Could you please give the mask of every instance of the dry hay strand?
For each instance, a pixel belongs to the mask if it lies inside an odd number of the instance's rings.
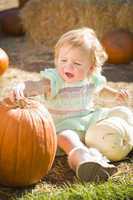
[[[22,21],[28,36],[33,43],[38,44],[45,44],[51,46],[53,46],[61,35],[65,32],[71,29],[79,27],[87,26],[93,28],[96,32],[100,39],[104,33],[115,28],[119,28],[121,27],[129,29],[131,31],[133,31],[133,25],[132,21],[133,15],[133,4],[131,0],[128,1],[124,0],[117,0],[117,2],[114,0],[82,0],[50,0],[30,0],[23,8],[21,12]]]

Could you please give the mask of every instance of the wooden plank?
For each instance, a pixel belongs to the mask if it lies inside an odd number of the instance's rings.
[[[6,10],[12,8],[18,7],[19,5],[19,0],[0,0],[0,11]]]

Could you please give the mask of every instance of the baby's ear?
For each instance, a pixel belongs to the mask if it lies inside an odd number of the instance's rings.
[[[89,65],[88,70],[89,72],[93,72],[95,68],[94,65]]]

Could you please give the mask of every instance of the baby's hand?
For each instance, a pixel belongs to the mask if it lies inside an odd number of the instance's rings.
[[[118,101],[120,103],[124,103],[128,101],[129,95],[128,91],[126,89],[122,89],[116,93],[116,101]]]
[[[14,100],[19,100],[23,98],[24,98],[24,94],[25,84],[23,83],[19,83],[21,84],[16,85],[13,89],[10,94],[10,98]]]

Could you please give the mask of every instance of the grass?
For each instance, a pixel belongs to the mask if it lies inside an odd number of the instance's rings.
[[[131,200],[133,197],[133,183],[129,177],[125,177],[118,180],[109,180],[108,182],[104,183],[97,184],[81,183],[76,183],[72,185],[65,185],[59,188],[57,188],[52,191],[48,192],[42,191],[43,192],[38,192],[28,193],[18,199],[21,200]]]
[[[61,159],[56,158],[52,168],[47,176],[43,178],[40,182],[34,185],[28,187],[22,188],[16,188],[0,187],[0,200],[129,200],[133,199],[133,159],[132,161],[133,152],[131,152],[125,161],[118,162],[114,163],[118,168],[118,172],[111,176],[108,181],[104,182],[96,183],[84,183],[79,180],[75,177],[75,173],[73,173],[67,165],[66,156],[62,156]]]

